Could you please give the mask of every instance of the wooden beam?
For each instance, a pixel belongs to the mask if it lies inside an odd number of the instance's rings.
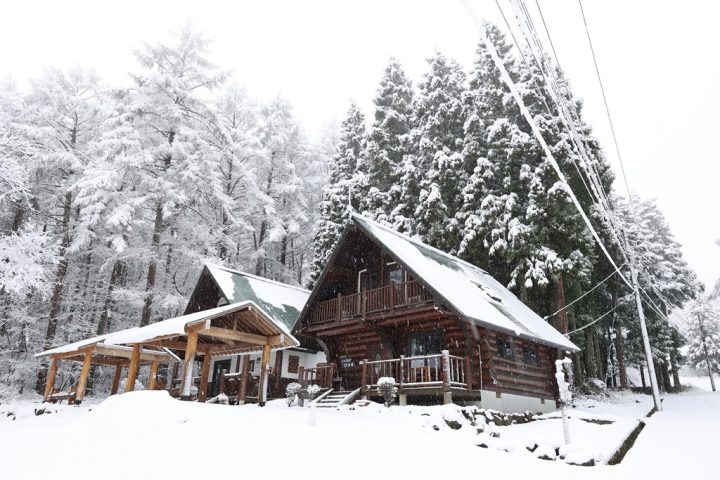
[[[86,352],[76,392],[75,401],[76,404],[80,404],[84,397],[87,381],[90,369],[91,362],[93,354],[92,352]]]
[[[182,378],[180,391],[182,400],[189,400],[192,383],[192,370],[197,348],[198,335],[197,331],[193,331],[187,334],[188,339],[184,357]]]
[[[50,368],[47,377],[46,385],[43,398],[43,401],[46,402],[53,389],[59,361],[59,359],[57,356],[53,356],[51,362]]]
[[[113,395],[117,394],[119,387],[121,376],[123,366],[121,364],[117,364],[115,370],[111,391],[111,395]]]
[[[125,388],[125,392],[130,392],[134,390],[135,382],[137,378],[139,363],[139,359],[141,351],[142,345],[140,344],[134,344],[132,350],[130,361],[128,368]]]
[[[261,366],[259,386],[259,405],[264,406],[267,399],[268,377],[269,363],[271,351],[271,346],[266,344],[263,347],[261,359]]]
[[[148,390],[155,390],[157,377],[158,366],[160,361],[158,360],[153,360],[151,364],[150,371],[150,375],[148,381]]]
[[[203,356],[202,370],[201,371],[200,388],[198,396],[198,401],[203,402],[205,401],[207,397],[209,374],[209,370],[211,362],[211,357],[208,353]]]
[[[244,332],[235,331],[217,327],[210,327],[199,332],[201,335],[213,337],[258,345],[265,345],[270,337]]]
[[[95,352],[99,355],[103,355],[111,357],[130,359],[132,355],[132,349],[115,348],[104,346],[98,346]],[[172,361],[173,357],[164,352],[159,352],[152,350],[143,349],[140,354],[139,360],[150,362],[157,360]]]

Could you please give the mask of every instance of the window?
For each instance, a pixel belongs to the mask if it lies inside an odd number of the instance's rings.
[[[498,355],[503,358],[510,360],[514,360],[514,356],[512,344],[508,340],[501,338],[497,338],[497,347]]]
[[[523,362],[529,365],[538,366],[538,361],[537,352],[535,348],[527,346],[523,346]]]
[[[391,283],[398,284],[403,283],[404,279],[403,270],[400,268],[395,268],[395,269],[389,271],[389,279]]]
[[[289,355],[288,360],[288,373],[295,374],[299,373],[299,356],[293,355]]]
[[[439,354],[442,350],[442,337],[440,332],[436,331],[422,331],[411,334],[408,339],[408,355],[413,356]]]

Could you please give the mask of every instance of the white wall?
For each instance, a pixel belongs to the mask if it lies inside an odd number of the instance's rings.
[[[282,362],[282,370],[281,374],[282,378],[298,379],[298,373],[288,373],[289,356],[294,355],[300,357],[299,366],[306,368],[312,368],[316,367],[317,363],[325,362],[326,358],[324,352],[313,353],[315,352],[296,351],[288,349],[283,349]],[[238,365],[238,355],[220,356],[214,357],[209,369],[210,381],[212,380],[212,374],[215,362],[220,360],[231,359],[231,364],[229,372],[236,372]],[[259,376],[261,355],[260,353],[251,353],[244,357],[249,360],[254,360],[254,370],[250,371],[250,375]],[[276,350],[272,350],[269,364],[275,372]]]
[[[538,412],[545,413],[554,412],[557,408],[556,403],[554,399],[542,399],[534,397],[525,396],[506,393],[500,393],[498,399],[498,394],[493,391],[481,390],[482,399],[478,406],[487,409],[492,409],[507,413],[521,413],[529,411],[534,413]]]

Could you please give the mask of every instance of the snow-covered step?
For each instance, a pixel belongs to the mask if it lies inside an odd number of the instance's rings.
[[[353,400],[359,392],[359,389],[355,391],[333,391],[314,402],[314,405],[319,408],[335,408],[341,405],[352,403]]]

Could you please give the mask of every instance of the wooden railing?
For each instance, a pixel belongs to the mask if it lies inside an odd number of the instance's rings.
[[[310,324],[318,324],[330,322],[338,322],[384,311],[405,308],[422,304],[433,300],[432,295],[423,285],[416,281],[411,281],[400,283],[392,283],[383,287],[349,295],[340,295],[333,299],[317,303],[312,309],[309,318]]]
[[[319,364],[314,368],[309,368],[299,367],[298,374],[298,381],[304,389],[309,385],[315,384],[323,388],[332,388],[336,370],[336,367],[334,363],[328,364]]]
[[[361,365],[361,389],[375,388],[380,377],[390,377],[394,378],[399,389],[410,389],[436,386],[448,391],[452,386],[472,390],[472,384],[468,358],[450,355],[447,349],[440,354],[406,357],[402,356],[396,359],[372,361],[362,360]]]

